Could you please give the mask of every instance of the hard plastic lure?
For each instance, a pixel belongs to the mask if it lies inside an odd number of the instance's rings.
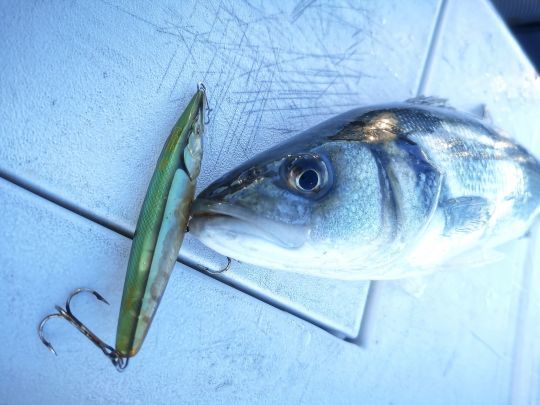
[[[83,333],[107,355],[118,369],[127,367],[127,359],[137,354],[149,329],[177,258],[186,230],[202,158],[202,136],[204,129],[204,107],[207,102],[205,86],[199,83],[197,91],[174,127],[166,142],[158,160],[141,209],[132,244],[126,275],[118,323],[115,349],[108,345],[95,335],[71,313],[69,305],[73,296],[84,291],[93,293],[98,300],[108,302],[94,290],[78,289],[68,298],[65,309],[56,306],[58,313],[52,314],[43,319],[39,327],[39,335],[43,343],[55,354],[53,347],[43,336],[43,326],[51,317],[61,317],[67,320]]]
[[[205,91],[203,85],[199,87],[186,109],[174,127],[160,155],[141,210],[133,240],[124,286],[116,339],[116,349],[122,356],[131,357],[138,352],[148,331],[170,276],[185,234],[191,204],[195,194],[196,179],[199,174],[202,156],[202,135],[204,128],[203,107],[205,103]]]

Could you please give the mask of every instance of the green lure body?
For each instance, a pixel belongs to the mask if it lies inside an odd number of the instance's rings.
[[[206,99],[204,87],[201,85],[174,127],[166,142],[159,158],[144,200],[133,239],[123,292],[116,339],[116,349],[122,356],[131,357],[138,352],[151,324],[175,263],[183,240],[189,217],[190,207],[194,197],[196,182],[202,159],[202,136],[204,129],[204,117],[203,110]]]

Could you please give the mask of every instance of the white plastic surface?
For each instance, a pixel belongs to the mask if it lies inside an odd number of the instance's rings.
[[[270,32],[260,32],[256,21],[244,24],[264,6],[245,3],[241,12],[224,3],[205,14],[175,12],[175,5],[144,12],[104,3],[53,3],[33,5],[15,18],[2,6],[0,41],[2,69],[0,92],[0,170],[131,230],[152,168],[153,159],[177,114],[177,107],[190,96],[194,73],[202,71],[209,87],[217,88],[213,132],[219,137],[253,106],[234,111],[236,99],[252,101],[230,91],[251,74],[235,75],[228,66],[247,62],[242,55],[259,52],[265,63],[251,71],[260,85],[271,79],[272,87],[254,95],[262,128],[274,128],[271,140],[260,134],[251,145],[244,143],[253,125],[241,120],[239,142],[253,152],[289,135],[277,129],[301,130],[338,111],[341,100],[363,104],[407,98],[421,89],[424,94],[449,98],[454,106],[471,111],[485,103],[495,122],[540,156],[540,80],[489,4],[479,1],[444,0],[441,19],[437,20],[438,2],[369,4],[373,12],[363,14],[344,5],[303,2],[290,6],[289,12],[266,12]],[[2,180],[0,184],[0,278],[4,296],[0,302],[0,399],[8,403],[327,403],[414,404],[498,403],[540,403],[540,232],[502,247],[504,261],[480,268],[441,272],[414,283],[373,282],[357,345],[339,340],[318,328],[178,264],[145,344],[124,375],[118,375],[98,350],[62,321],[51,322],[46,331],[60,354],[55,359],[36,338],[36,323],[76,286],[88,285],[101,291],[112,302],[110,308],[83,297],[74,304],[78,314],[108,340],[112,341],[129,247],[129,240]],[[242,284],[280,295],[280,301],[306,307],[305,312],[350,327],[361,320],[353,310],[356,297],[353,290],[336,301],[340,288],[314,283],[309,288],[291,287],[295,279],[250,278],[251,268]],[[313,24],[334,27],[319,34],[343,54],[355,37],[359,58],[330,59],[312,55],[310,63],[345,75],[349,87],[311,70],[299,77],[282,63],[266,59],[283,48],[264,51],[252,43],[276,35],[289,47],[306,46],[308,54],[322,46],[314,30],[289,32],[306,18]],[[223,73],[214,66],[224,54],[208,50],[215,61],[208,67],[182,55],[178,32],[193,52],[207,36],[226,49],[230,64],[221,63]],[[278,87],[303,81],[305,88],[324,78],[327,91],[318,97],[299,96]],[[225,153],[214,169],[211,161],[205,161],[206,183],[243,158]],[[420,39],[432,46],[432,53],[415,45],[421,26],[433,27],[439,21],[433,42],[428,28]],[[373,75],[350,78],[347,66]],[[302,58],[294,52],[288,56],[298,72]],[[166,76],[167,62],[178,45],[179,49]],[[334,13],[351,20],[349,25],[335,20]],[[292,102],[305,108],[301,114],[289,108]],[[222,26],[221,37],[209,29]],[[267,92],[276,99],[262,103]],[[82,97],[64,97],[69,91]],[[174,83],[186,58],[180,79]]]

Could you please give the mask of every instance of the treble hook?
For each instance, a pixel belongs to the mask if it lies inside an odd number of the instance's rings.
[[[71,293],[66,301],[65,309],[57,305],[54,307],[58,312],[46,316],[40,323],[38,327],[38,334],[41,341],[53,354],[57,355],[57,354],[52,345],[43,335],[44,325],[51,319],[56,317],[65,319],[84,335],[107,356],[118,371],[122,371],[128,366],[128,358],[124,356],[109,345],[104,342],[98,337],[71,312],[70,305],[72,298],[82,292],[87,292],[93,294],[96,298],[96,299],[109,305],[109,302],[100,294],[94,290],[86,288],[78,288]]]

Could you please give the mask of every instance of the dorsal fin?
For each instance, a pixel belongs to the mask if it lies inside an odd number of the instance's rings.
[[[408,99],[405,102],[407,103],[421,105],[426,105],[436,107],[449,109],[454,110],[454,108],[449,105],[447,99],[437,97],[433,96],[427,96],[421,95],[416,97]]]

